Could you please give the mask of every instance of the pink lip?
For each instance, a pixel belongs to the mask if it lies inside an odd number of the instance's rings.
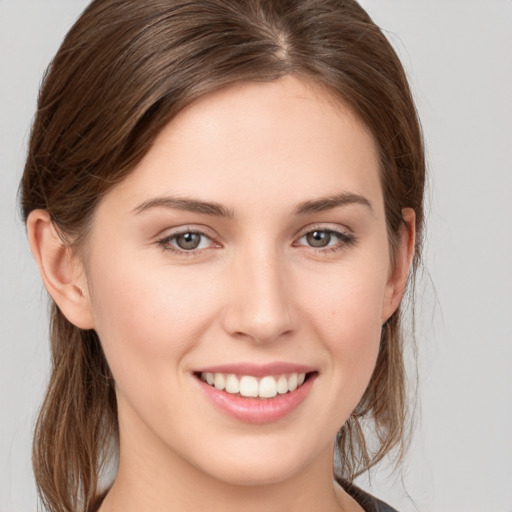
[[[268,399],[254,398],[249,398],[231,394],[221,391],[197,378],[196,380],[201,389],[209,399],[225,413],[235,419],[247,423],[261,424],[274,422],[283,418],[291,413],[298,408],[308,395],[318,374],[314,373],[309,375],[306,381],[294,391]],[[286,371],[277,371],[273,368],[273,372],[263,374],[265,375],[283,373],[289,373]],[[228,371],[227,373],[237,373],[239,372]],[[218,371],[218,373],[224,373],[224,371]],[[252,371],[249,375],[255,375]]]
[[[285,362],[275,362],[267,364],[261,365],[250,363],[228,364],[206,367],[195,370],[194,373],[219,373],[241,375],[249,375],[257,377],[261,377],[269,375],[274,375],[292,373],[310,373],[315,371],[315,368],[308,366]]]

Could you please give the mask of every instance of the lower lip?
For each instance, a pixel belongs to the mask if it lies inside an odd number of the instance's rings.
[[[298,408],[308,395],[311,389],[317,373],[310,374],[307,380],[295,390],[281,395],[277,395],[273,398],[248,398],[221,391],[197,378],[196,379],[202,390],[223,412],[236,419],[243,422],[261,424],[275,422],[285,417]]]

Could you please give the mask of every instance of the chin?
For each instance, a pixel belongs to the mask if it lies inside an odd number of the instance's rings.
[[[233,442],[227,447],[220,449],[220,444],[216,444],[214,448],[210,450],[208,455],[202,459],[198,468],[204,473],[229,485],[242,486],[265,486],[281,483],[294,477],[307,470],[322,453],[331,460],[333,456],[332,448],[333,444],[330,439],[324,449],[320,450],[308,445],[308,441],[297,436],[278,436],[273,439],[269,436],[262,433],[259,437],[256,433],[253,439],[245,439],[242,443]]]
[[[236,464],[224,465],[217,467],[215,472],[209,474],[218,481],[221,481],[228,485],[243,487],[249,487],[253,486],[257,487],[264,486],[268,486],[281,483],[294,477],[302,465],[291,461],[286,462],[274,460],[250,460],[240,461]]]

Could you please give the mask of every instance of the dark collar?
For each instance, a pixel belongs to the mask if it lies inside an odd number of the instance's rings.
[[[337,481],[346,492],[363,508],[365,512],[397,512],[396,510],[380,500],[369,494],[353,484],[342,479],[336,478]]]
[[[363,508],[365,512],[397,512],[397,511],[385,503],[381,501],[352,484],[346,481],[337,478],[336,480],[347,493],[356,500],[357,503]],[[90,510],[90,512],[97,512],[108,490],[97,497],[93,505]]]

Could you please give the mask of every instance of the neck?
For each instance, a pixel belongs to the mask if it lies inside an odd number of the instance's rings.
[[[299,512],[309,512],[317,510],[337,512],[345,509],[340,506],[340,488],[337,489],[332,477],[332,463],[328,472],[317,461],[304,471],[278,482],[252,485],[240,485],[222,481],[195,468],[184,461],[168,461],[164,470],[160,464],[156,465],[146,459],[144,464],[132,464],[121,457],[119,470],[115,482],[99,512],[137,512],[149,510],[190,512],[200,510],[231,512],[243,510],[247,512],[282,512],[292,510]]]

